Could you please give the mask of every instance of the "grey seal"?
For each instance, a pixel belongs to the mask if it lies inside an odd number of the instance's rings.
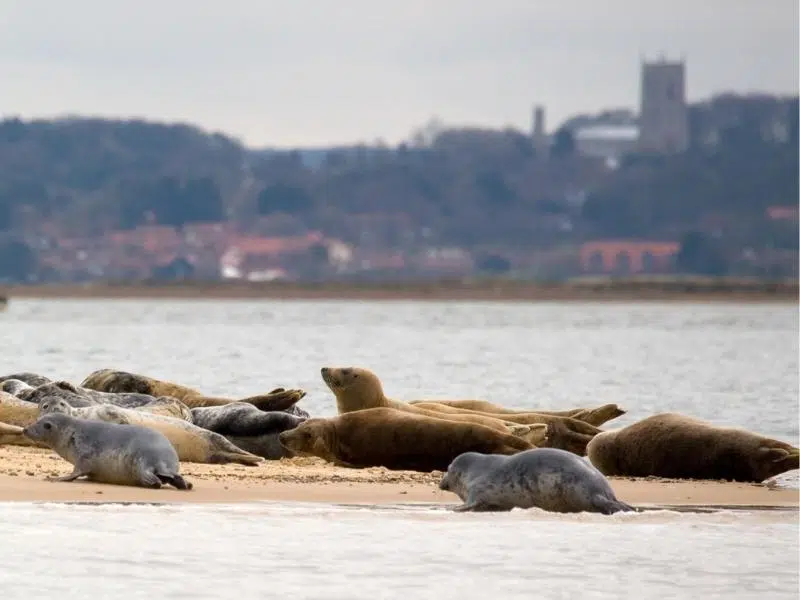
[[[34,387],[21,380],[11,378],[0,382],[0,390],[15,396],[15,397],[19,397],[24,394],[27,395],[28,391],[34,389]]]
[[[98,404],[86,407],[72,407],[65,400],[57,398],[43,399],[38,408],[40,414],[61,413],[74,417],[119,424],[135,424],[158,432],[164,435],[174,448],[180,460],[186,462],[224,464],[232,462],[248,465],[253,465],[263,462],[262,458],[240,448],[223,436],[198,426],[189,421],[145,410],[144,408],[130,409],[109,404]]]
[[[54,481],[72,481],[85,476],[88,480],[105,483],[153,488],[160,488],[167,483],[180,490],[191,490],[193,486],[180,475],[180,466],[177,454],[165,436],[155,431],[135,425],[125,425],[80,419],[59,413],[52,413],[44,416],[23,430],[23,435],[32,440],[45,444],[73,465],[73,470],[69,475],[47,479]]]
[[[0,376],[0,382],[4,382],[11,379],[21,381],[32,387],[37,387],[53,381],[49,378],[32,372],[20,372],[4,376]]]
[[[134,409],[151,404],[158,398],[147,394],[139,393],[109,393],[76,386],[69,382],[60,380],[41,385],[29,390],[24,390],[18,393],[18,397],[24,400],[38,404],[44,399],[60,398],[73,407],[80,408],[101,404],[110,404],[121,407]]]
[[[553,448],[539,448],[521,452],[511,456],[468,452],[460,455],[450,464],[439,485],[440,489],[455,493],[464,503],[454,511],[508,511],[514,508],[539,508],[546,511],[563,513],[580,512],[592,512],[611,514],[622,511],[636,511],[633,507],[617,499],[613,490],[605,477],[587,461],[567,451]]]
[[[306,420],[305,417],[297,416],[284,411],[264,411],[249,403],[234,402],[225,405],[204,407],[195,407],[190,409],[193,424],[221,435],[243,450],[270,460],[295,456],[280,444],[279,433],[293,429]]]

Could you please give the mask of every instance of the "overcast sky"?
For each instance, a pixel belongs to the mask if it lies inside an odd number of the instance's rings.
[[[686,56],[689,99],[700,99],[722,90],[797,93],[798,84],[798,0],[277,0],[139,0],[130,3],[105,0],[0,0],[0,115],[26,118],[69,114],[185,121],[234,135],[250,146],[311,146],[381,139],[393,144],[408,138],[411,131],[437,115],[445,124],[530,127],[532,104],[544,104],[550,131],[571,114],[638,105],[639,55]]]

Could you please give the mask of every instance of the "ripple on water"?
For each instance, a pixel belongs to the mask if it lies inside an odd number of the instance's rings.
[[[235,585],[237,598],[263,598],[267,591],[299,598],[484,598],[490,594],[509,599],[573,597],[579,581],[581,598],[662,598],[667,597],[794,598],[798,583],[797,513],[720,511],[702,514],[662,510],[606,517],[592,514],[560,515],[534,510],[497,514],[457,514],[436,505],[401,505],[377,507],[352,505],[257,503],[242,505],[125,505],[1,504],[0,513],[4,531],[0,560],[5,567],[0,575],[4,599],[40,597],[83,597],[86,592],[123,595],[127,598],[225,597]]]

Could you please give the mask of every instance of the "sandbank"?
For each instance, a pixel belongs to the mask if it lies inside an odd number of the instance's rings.
[[[337,467],[316,458],[298,458],[265,462],[255,467],[182,463],[182,474],[195,485],[193,491],[183,492],[166,488],[158,490],[90,483],[84,481],[65,483],[45,481],[45,477],[63,475],[71,472],[71,465],[47,449],[16,446],[0,446],[0,502],[71,502],[94,503],[127,502],[176,503],[231,503],[275,501],[364,504],[430,503],[455,504],[459,502],[455,495],[438,489],[441,472],[423,473],[389,470],[382,468],[352,469]],[[610,478],[611,483],[620,499],[640,507],[719,507],[757,509],[776,508],[791,509],[800,507],[800,490],[776,489],[764,485],[727,482],[621,478]]]

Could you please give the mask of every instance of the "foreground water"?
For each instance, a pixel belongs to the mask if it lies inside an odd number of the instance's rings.
[[[29,370],[79,383],[93,369],[115,367],[176,380],[216,394],[243,395],[280,386],[303,387],[309,394],[301,402],[312,414],[333,415],[332,398],[318,375],[322,365],[362,365],[376,370],[393,398],[484,397],[512,406],[555,409],[617,401],[629,411],[612,426],[628,424],[656,412],[674,410],[729,425],[738,425],[797,444],[798,432],[798,313],[796,305],[659,305],[295,302],[13,301],[0,317],[0,371]],[[78,597],[101,593],[130,597],[221,597],[256,598],[283,595],[299,598],[626,598],[796,598],[798,589],[798,522],[796,513],[728,512],[697,514],[661,512],[613,517],[559,516],[530,511],[499,515],[459,515],[430,507],[363,508],[308,505],[199,506],[173,507],[0,504],[0,588],[3,598]],[[796,472],[784,484],[797,485]]]

